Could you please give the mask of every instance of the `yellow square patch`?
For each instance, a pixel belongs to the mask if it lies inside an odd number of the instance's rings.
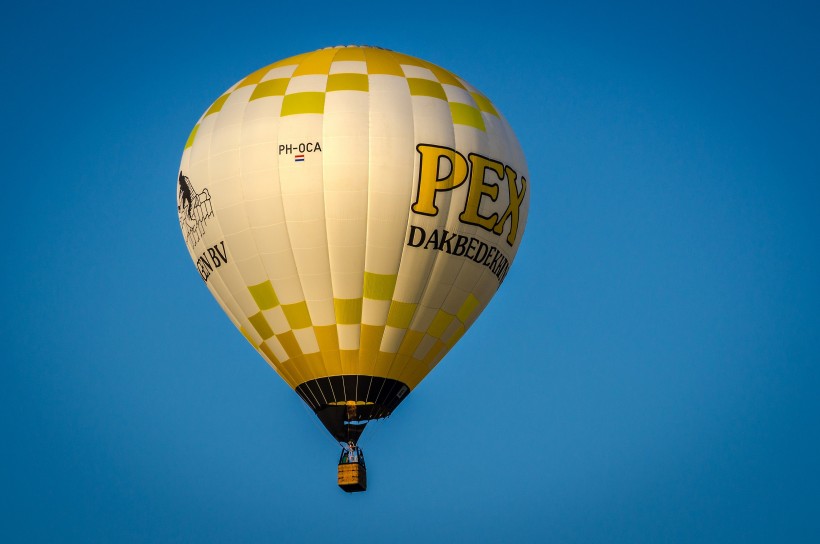
[[[450,72],[436,65],[432,64],[428,64],[427,68],[431,70],[436,77],[440,83],[452,85],[463,89],[464,87],[462,83]]]
[[[428,365],[428,369],[436,361],[437,357],[441,354],[442,350],[445,346],[445,344],[438,340],[437,340],[430,349],[423,359],[423,362]]]
[[[387,321],[387,325],[401,329],[407,329],[410,325],[412,318],[415,313],[417,305],[416,303],[405,303],[396,301],[392,301],[389,311]]]
[[[218,98],[210,107],[206,112],[205,117],[214,113],[219,112],[230,95],[230,93],[226,93]]]
[[[257,348],[257,346],[252,338],[248,332],[244,327],[240,326],[239,329],[241,333],[250,344],[255,348]]]
[[[461,323],[466,323],[466,322],[479,304],[479,302],[473,294],[469,294],[467,298],[459,310],[456,315]]]
[[[288,86],[290,79],[286,78],[279,78],[265,81],[258,84],[254,89],[249,99],[249,101],[265,97],[278,96],[284,96]]]
[[[280,115],[285,116],[298,114],[313,113],[323,114],[324,110],[325,93],[321,92],[301,92],[284,96]]]
[[[408,330],[400,347],[398,353],[411,356],[414,354],[419,344],[426,334],[420,331]]]
[[[368,74],[378,74],[399,76],[404,78],[404,73],[399,64],[390,52],[383,51],[375,49],[365,49],[365,56]]]
[[[479,130],[486,131],[483,119],[479,110],[469,105],[460,103],[450,102],[450,106],[453,123],[456,124],[471,126]]]
[[[408,83],[411,96],[426,96],[436,98],[447,101],[446,94],[440,83],[426,79],[416,78],[407,78]]]
[[[384,326],[375,326],[362,324],[361,328],[360,347],[362,351],[378,352],[380,347],[382,338],[384,334]]]
[[[336,50],[336,54],[333,57],[333,62],[342,61],[363,61],[365,58],[365,54],[363,49],[359,47],[341,47]]]
[[[492,103],[485,96],[481,94],[476,92],[472,92],[471,95],[475,101],[481,111],[489,113],[498,117],[499,115],[497,111],[494,107]]]
[[[329,74],[330,66],[338,50],[332,49],[323,49],[308,54],[299,64],[292,76],[311,75],[324,75]]]
[[[428,334],[439,339],[455,316],[439,310],[428,329]]]
[[[280,304],[270,281],[269,280],[259,284],[248,287],[250,293],[260,310],[265,310],[273,308]]]
[[[365,271],[364,276],[363,294],[365,298],[376,300],[391,300],[394,292],[397,279],[397,274],[389,275],[372,273]]]
[[[327,326],[314,326],[314,332],[321,352],[336,351],[340,350],[336,325],[329,325]]]
[[[306,301],[296,303],[292,304],[282,305],[282,309],[286,317],[291,328],[296,329],[304,328],[312,326],[312,324]]]
[[[274,334],[270,326],[267,321],[263,315],[260,310],[260,312],[249,317],[249,321],[254,328],[259,334],[263,340],[265,340],[273,336]]]
[[[277,338],[285,350],[289,358],[292,359],[303,354],[296,339],[292,331],[287,331],[289,332],[277,335]]]
[[[361,322],[363,298],[351,299],[338,299],[334,298],[334,307],[336,320],[338,324],[353,325],[362,323]]]
[[[268,358],[271,363],[275,364],[279,364],[280,362],[273,352],[271,348],[264,342],[259,348]]]
[[[193,129],[190,134],[188,138],[184,147],[184,149],[191,147],[194,141],[197,132],[200,125],[198,123]]]
[[[270,71],[271,67],[270,65],[256,71],[251,74],[247,76],[237,85],[237,89],[247,86],[256,84],[260,82],[262,78],[266,74]]]
[[[350,90],[355,91],[362,91],[367,92],[369,89],[369,82],[367,74],[347,73],[341,73],[337,74],[332,74],[328,76],[326,92]]]

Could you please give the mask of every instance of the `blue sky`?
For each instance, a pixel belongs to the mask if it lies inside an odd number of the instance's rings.
[[[0,540],[7,542],[308,542],[341,538],[364,542],[503,542],[816,542],[820,537],[819,415],[820,255],[820,12],[810,3],[631,3],[617,7],[593,2],[540,8],[520,2],[423,4],[361,3],[80,3],[17,6],[0,20],[3,120],[0,149],[3,165],[3,356],[0,403]],[[213,302],[186,253],[174,209],[177,169],[184,142],[200,114],[230,85],[261,66],[294,54],[347,43],[378,45],[430,60],[462,76],[490,97],[512,124],[528,157],[532,200],[523,246],[501,290],[476,325],[388,421],[370,426],[363,440],[370,484],[367,493],[347,496],[334,485],[338,447],[298,397],[259,359]]]

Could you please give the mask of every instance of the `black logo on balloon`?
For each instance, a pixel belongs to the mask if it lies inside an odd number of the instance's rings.
[[[189,247],[193,248],[204,234],[208,218],[214,215],[207,188],[197,193],[188,177],[180,171],[178,191],[178,211],[180,223],[184,236]]]

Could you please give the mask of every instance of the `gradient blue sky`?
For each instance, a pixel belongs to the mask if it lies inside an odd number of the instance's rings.
[[[2,337],[4,352],[0,375],[0,539],[4,542],[446,542],[819,542],[820,376],[820,15],[813,3],[566,3],[538,8],[526,3],[134,2],[80,2],[16,5],[0,19],[2,74]],[[221,92],[251,71],[292,54],[347,43],[379,45],[430,60],[462,76],[489,96],[512,124],[529,159],[532,201],[523,247],[500,293],[472,330],[388,421],[370,426],[363,441],[371,486],[366,494],[346,495],[334,485],[338,447],[298,397],[259,359],[213,302],[186,253],[174,208],[177,170],[184,142],[198,117]]]

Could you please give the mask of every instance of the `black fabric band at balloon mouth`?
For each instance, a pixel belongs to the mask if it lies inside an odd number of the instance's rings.
[[[360,375],[342,375],[318,378],[300,384],[295,390],[317,415],[331,434],[340,442],[357,441],[368,421],[388,417],[410,392],[409,386],[399,381],[380,377]]]

